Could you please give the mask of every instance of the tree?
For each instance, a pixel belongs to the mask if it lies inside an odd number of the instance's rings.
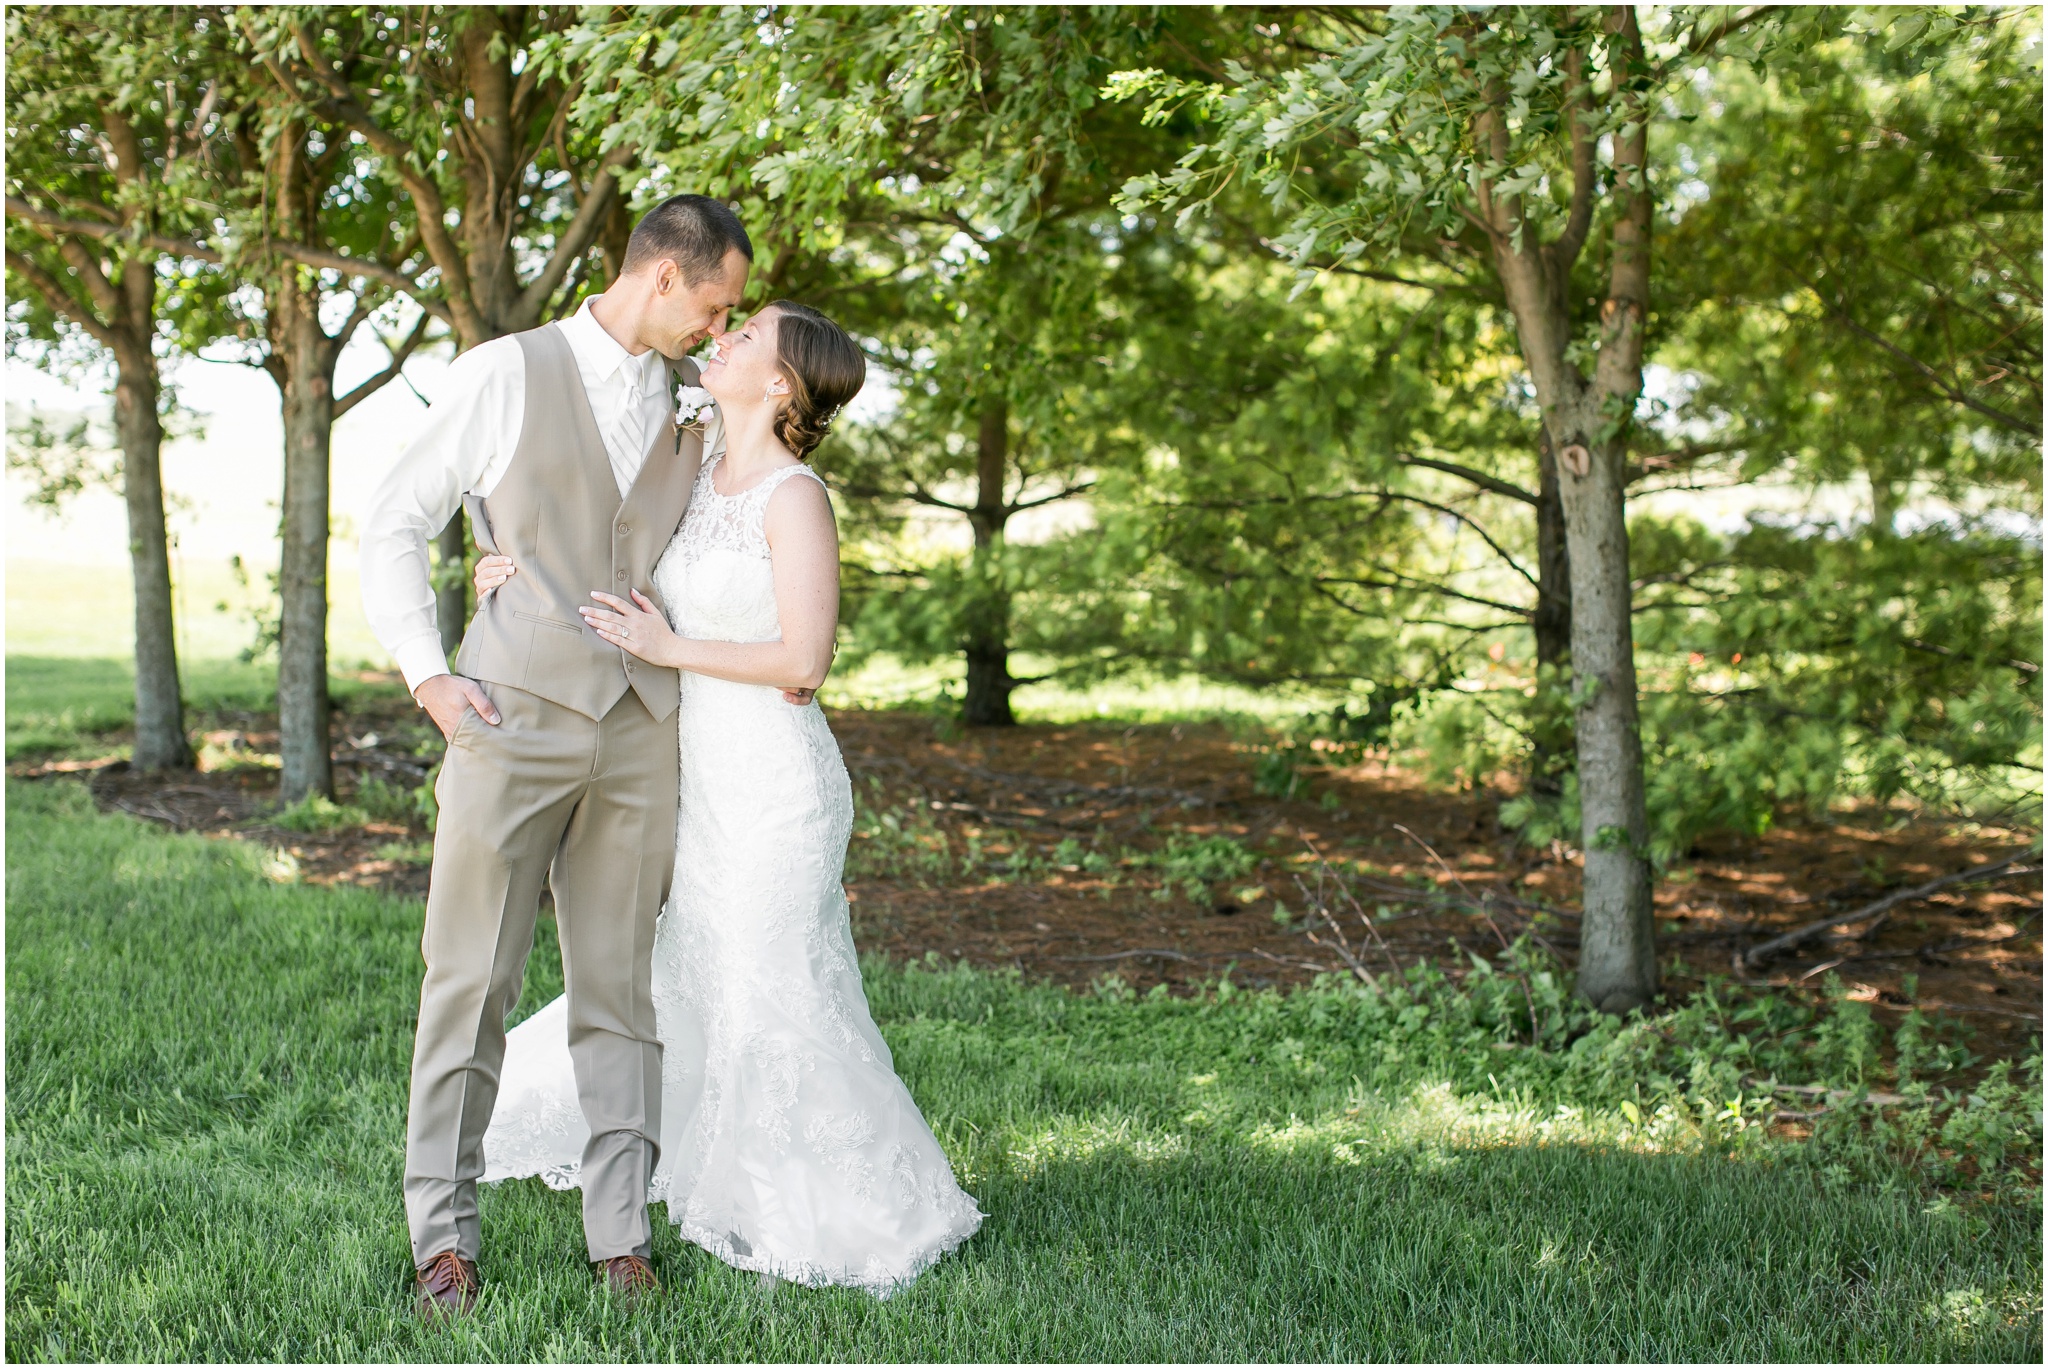
[[[2040,713],[2039,521],[2041,98],[2037,14],[2007,10],[1876,15],[1804,48],[1797,64],[1720,61],[1678,92],[1660,157],[1682,181],[1671,205],[1659,358],[1687,377],[1674,417],[1721,457],[1644,472],[1636,492],[1685,491],[1767,479],[1799,489],[1869,492],[1860,514],[1754,520],[1749,529],[1721,537],[1671,516],[1636,519],[1639,640],[1664,660],[1646,697],[1653,827],[1668,850],[1709,824],[1756,831],[1787,803],[1817,811],[1840,792],[1984,817],[2038,805]]]
[[[134,586],[136,730],[133,764],[144,771],[190,766],[175,640],[168,539],[160,465],[165,393],[159,369],[160,308],[184,286],[166,262],[190,253],[194,232],[180,193],[217,118],[209,72],[182,65],[165,49],[148,10],[54,7],[14,14],[8,32],[7,268],[10,278],[9,351],[48,358],[80,334],[113,358],[115,374],[114,408]]]
[[[350,409],[396,377],[435,317],[448,312],[432,295],[405,338],[387,342],[389,363],[342,396],[334,393],[335,366],[352,337],[393,295],[392,279],[414,281],[426,267],[405,203],[343,126],[310,116],[259,73],[236,82],[232,179],[225,195],[232,267],[261,288],[262,309],[253,331],[253,360],[278,384],[283,416],[284,466],[281,530],[278,694],[282,800],[333,794],[327,664],[330,457],[333,425]],[[196,36],[223,67],[230,63],[229,27],[223,22]],[[345,74],[358,60],[350,54],[339,67]],[[322,321],[343,310],[332,332]]]
[[[597,137],[571,125],[568,115],[585,84],[542,60],[544,48],[576,19],[573,8],[556,6],[452,7],[371,6],[348,10],[299,7],[242,10],[238,22],[257,59],[305,119],[356,141],[390,191],[410,202],[425,269],[417,278],[395,269],[381,279],[447,321],[458,350],[539,325],[572,310],[585,290],[616,275],[629,226],[616,178],[635,156],[630,143],[599,150]],[[467,541],[460,512],[441,535],[437,595],[442,640],[451,652],[460,639],[468,608]]]
[[[899,629],[917,618],[922,652],[938,631],[967,664],[966,718],[977,723],[1010,723],[1016,567],[1006,530],[1017,512],[1081,495],[1094,478],[1082,457],[1105,454],[1061,423],[1074,393],[1072,364],[1088,364],[1101,329],[1087,318],[1085,288],[1102,277],[1103,232],[1115,232],[1114,190],[1128,171],[1157,159],[1161,140],[1128,111],[1100,104],[1094,90],[1114,66],[1151,39],[1161,20],[1127,11],[982,7],[787,8],[765,17],[747,10],[679,11],[651,26],[641,14],[596,16],[563,37],[561,59],[587,73],[579,117],[609,141],[648,148],[671,184],[748,199],[750,220],[774,246],[765,278],[828,306],[913,386],[931,389],[890,422],[888,440],[838,445],[826,456],[884,521],[908,505],[956,514],[972,536],[965,565],[899,567],[923,592],[892,616]],[[1183,18],[1184,37],[1201,46],[1196,30],[1213,19]],[[1064,321],[1082,330],[1062,339]]]
[[[1139,456],[1117,408],[1133,401],[1138,379],[1121,358],[1129,313],[1118,293],[1119,255],[1083,222],[1040,222],[1026,243],[996,235],[920,270],[910,252],[898,259],[899,280],[914,280],[894,318],[871,325],[898,389],[897,408],[882,421],[854,432],[828,454],[837,486],[856,503],[848,553],[860,558],[850,619],[868,646],[920,657],[965,657],[964,721],[978,726],[1014,724],[1011,655],[1021,642],[1071,661],[1100,640],[1048,631],[1058,613],[1028,628],[1017,621],[1019,595],[1051,587],[1058,552],[1050,546],[1019,546],[1010,537],[1017,516],[1064,503],[1092,491],[1109,468],[1130,468]],[[897,532],[907,511],[938,512],[966,523],[970,538],[964,554],[906,548]]]
[[[1746,31],[1764,21],[1788,41],[1820,22],[1759,7],[1687,18],[1656,14],[1653,53],[1635,6],[1394,11],[1381,15],[1338,15],[1307,37],[1303,61],[1279,73],[1190,83],[1151,70],[1122,73],[1110,87],[1120,98],[1150,97],[1154,119],[1193,100],[1216,131],[1172,168],[1134,179],[1125,195],[1131,208],[1158,205],[1191,217],[1239,178],[1260,186],[1288,225],[1277,239],[1304,271],[1379,259],[1416,225],[1446,237],[1477,233],[1506,299],[1548,438],[1556,446],[1571,584],[1571,653],[1585,888],[1579,990],[1599,1007],[1626,1012],[1655,996],[1657,979],[1624,501],[1650,312],[1652,219],[1649,142],[1663,87],[1717,49],[1750,41]]]
[[[1732,61],[1680,95],[1690,122],[1670,130],[1668,159],[1688,177],[1688,194],[1675,205],[1666,295],[1675,301],[1669,358],[1699,377],[1682,416],[1746,455],[1744,475],[1791,470],[1808,479],[1868,481],[1873,530],[1891,534],[1899,505],[1917,489],[1965,506],[1989,491],[2039,494],[2041,386],[2041,76],[2023,50],[2039,33],[2025,11],[2004,10],[1961,24],[1906,23],[1811,46],[1799,66],[1756,71]]]

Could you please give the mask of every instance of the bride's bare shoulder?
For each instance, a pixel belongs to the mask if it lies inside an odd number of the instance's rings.
[[[780,534],[800,534],[833,529],[834,517],[827,487],[820,476],[806,465],[799,464],[779,469],[772,477],[779,482],[769,494],[764,519],[765,529],[772,543]]]

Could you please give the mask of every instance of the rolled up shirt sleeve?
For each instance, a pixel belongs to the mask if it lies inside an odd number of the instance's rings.
[[[428,679],[449,672],[439,632],[427,544],[459,510],[465,492],[487,495],[512,459],[523,421],[524,361],[518,342],[510,337],[489,341],[458,356],[450,367],[418,433],[372,495],[358,547],[361,593],[368,626],[391,655],[413,693]]]

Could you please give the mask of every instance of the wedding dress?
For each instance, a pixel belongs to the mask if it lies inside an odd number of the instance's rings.
[[[850,1285],[886,1297],[975,1232],[982,1218],[893,1068],[891,1054],[867,1011],[840,877],[853,819],[850,780],[818,705],[791,706],[776,689],[683,672],[679,713],[681,785],[674,891],[656,926],[653,996],[663,1053],[662,1137],[649,1201],[664,1201],[681,1234],[733,1266],[813,1286]],[[769,497],[788,477],[818,478],[805,466],[782,467],[739,494],[722,496],[712,484],[722,453],[704,462],[683,524],[653,572],[678,632],[687,637],[748,643],[781,637],[764,522]],[[510,1032],[496,1109],[484,1141],[487,1181],[537,1176],[554,1188],[575,1187],[586,1135],[566,1041],[566,1001],[558,998]]]

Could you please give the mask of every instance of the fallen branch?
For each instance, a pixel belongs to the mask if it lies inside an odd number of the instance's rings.
[[[1338,967],[1300,959],[1295,959],[1278,956],[1259,948],[1254,948],[1252,953],[1282,967],[1304,968],[1319,973],[1332,973],[1337,971]]]
[[[1790,1094],[1821,1101],[1829,1107],[1836,1106],[1846,1101],[1859,1100],[1874,1106],[1891,1106],[1906,1103],[1906,1099],[1901,1094],[1882,1092],[1870,1092],[1859,1094],[1851,1090],[1815,1085],[1794,1085],[1761,1080],[1751,1077],[1743,1079],[1743,1087],[1759,1087],[1772,1092]]]
[[[1133,958],[1158,958],[1186,962],[1198,959],[1216,959],[1215,955],[1198,957],[1167,949],[1139,949],[1101,955],[1057,957],[1062,961],[1075,962],[1102,962]]]
[[[1317,887],[1312,894],[1298,873],[1292,876],[1309,909],[1320,916],[1337,940],[1334,946],[1324,942],[1311,930],[1305,933],[1312,944],[1335,951],[1359,980],[1369,988],[1378,989],[1375,978],[1354,952],[1323,892],[1326,878],[1332,879],[1384,956],[1397,979],[1403,974],[1400,964],[1378,928],[1353,895],[1341,874],[1333,869],[1305,833],[1297,829],[1297,834],[1317,863]]]
[[[1471,900],[1499,942],[1505,956],[1512,953],[1510,943],[1483,902],[1471,894],[1464,882],[1429,844],[1407,826],[1396,823],[1394,827],[1422,847],[1442,871],[1465,896]],[[1525,977],[1517,973],[1512,976],[1521,987],[1530,1016],[1531,1046],[1535,1045],[1538,1038],[1539,1027],[1532,993]]]
[[[2014,874],[2039,874],[2041,866],[2015,868],[2024,860],[2031,859],[2036,853],[2030,851],[2017,854],[1993,865],[1974,868],[1938,878],[1921,885],[1894,892],[1851,912],[1813,922],[1766,941],[1734,957],[1737,974],[1755,968],[1762,959],[1809,940],[1831,929],[1879,916],[1900,905],[1920,900],[1943,889],[1962,883]]]

